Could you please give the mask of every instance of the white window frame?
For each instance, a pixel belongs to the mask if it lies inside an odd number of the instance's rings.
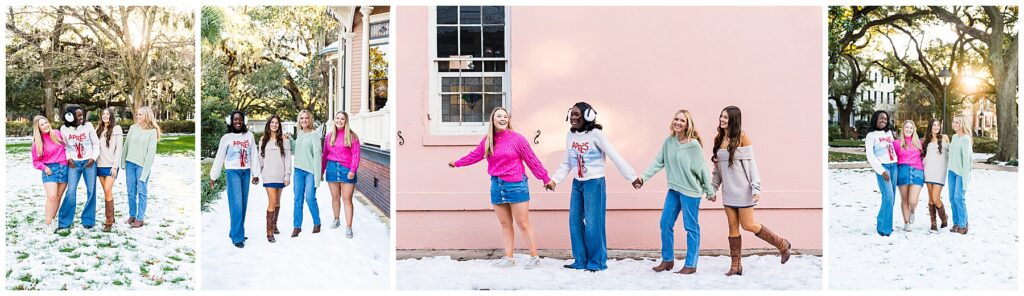
[[[511,54],[510,46],[510,11],[509,6],[504,6],[505,17],[504,44],[505,58],[473,58],[472,61],[505,61],[505,71],[501,73],[493,72],[438,72],[437,62],[454,60],[450,58],[437,58],[437,29],[436,18],[437,6],[430,6],[428,14],[428,44],[427,59],[429,63],[428,96],[428,111],[430,130],[430,134],[439,135],[480,135],[485,134],[489,118],[480,123],[462,123],[442,122],[442,99],[440,83],[444,77],[501,77],[503,99],[501,105],[512,113],[510,76],[511,70],[510,58]]]
[[[393,91],[390,87],[393,70],[393,64],[392,57],[394,53],[392,48],[390,26],[393,25],[390,21],[390,10],[389,12],[378,14],[370,14],[368,24],[372,24],[382,22],[389,22],[388,26],[388,37],[374,40],[370,40],[369,33],[365,38],[368,45],[366,49],[377,46],[383,47],[386,51],[387,56],[386,59],[388,61],[387,76],[389,87],[388,93]],[[367,104],[372,105],[369,86],[370,77],[367,77],[367,87],[365,95],[367,96]],[[369,64],[363,66],[368,68],[366,72],[369,76]],[[373,112],[381,110],[370,110],[368,105],[368,111]],[[391,98],[389,98],[388,103],[390,103]],[[378,107],[383,108],[383,105]],[[369,54],[369,52],[364,54]]]

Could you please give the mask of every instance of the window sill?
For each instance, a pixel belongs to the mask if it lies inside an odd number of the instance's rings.
[[[423,146],[475,146],[479,145],[482,135],[424,135],[422,138]]]

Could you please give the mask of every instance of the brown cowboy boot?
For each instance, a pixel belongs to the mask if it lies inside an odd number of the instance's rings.
[[[114,221],[114,204],[113,199],[109,201],[105,201],[105,217],[106,219],[103,225],[103,232],[110,232]]]
[[[936,217],[937,213],[936,212],[936,208],[934,204],[929,204],[928,206],[929,210],[929,214],[931,225],[930,230],[933,231],[938,231]]]
[[[651,268],[656,272],[669,271],[673,269],[674,265],[674,261],[662,261],[658,266]]]
[[[130,217],[127,221],[127,224],[131,225],[134,224],[135,220],[135,218],[134,217]]]
[[[944,228],[948,226],[948,217],[944,209],[944,206],[936,206],[936,211],[941,222],[940,228]]]
[[[742,241],[740,236],[735,237],[728,237],[728,240],[730,249],[731,265],[729,271],[724,275],[728,276],[737,275],[742,275],[741,255],[742,245]]]
[[[301,228],[294,228],[292,233],[291,236],[292,238],[297,237],[301,231]]]
[[[968,232],[968,225],[966,225],[963,227],[958,229],[957,233],[962,234],[967,234]]]
[[[273,230],[273,234],[280,234],[280,232],[277,226],[278,219],[280,211],[280,206],[276,206],[275,208],[273,220],[273,225],[274,223]]]
[[[313,227],[312,233],[319,233],[320,231],[320,229],[321,225],[314,225],[314,229]]]
[[[758,237],[779,249],[781,259],[781,263],[784,264],[788,261],[790,255],[789,251],[791,247],[791,243],[787,240],[779,236],[772,232],[772,231],[762,224],[761,230],[754,234]]]
[[[273,231],[274,225],[274,218],[275,214],[274,212],[270,212],[268,211],[266,215],[266,219],[267,225],[266,229],[268,242],[272,243],[276,242]]]
[[[676,272],[674,273],[679,274],[687,275],[692,274],[696,272],[696,268],[694,267],[683,267],[683,268]]]

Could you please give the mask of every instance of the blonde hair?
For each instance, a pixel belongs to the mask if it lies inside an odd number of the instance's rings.
[[[144,106],[139,108],[137,112],[142,113],[143,117],[138,119],[140,126],[145,129],[156,129],[157,135],[157,140],[161,139],[160,138],[161,130],[159,126],[152,110],[149,106]]]
[[[49,122],[45,116],[38,115],[33,118],[32,122],[33,128],[33,144],[35,147],[37,155],[42,156],[43,154],[43,144],[42,133],[39,127],[39,123],[42,121],[49,125]],[[54,132],[53,133],[52,126],[49,135],[49,137],[52,142],[63,145],[63,142],[59,136]]]
[[[494,136],[497,131],[497,127],[495,126],[494,117],[497,111],[501,110],[505,112],[509,117],[506,129],[511,130],[513,129],[510,114],[505,108],[501,107],[495,107],[492,111],[488,120],[491,122],[486,135],[485,157],[489,157],[493,155],[495,144],[494,140]]]
[[[303,109],[299,111],[297,118],[298,126],[299,130],[305,132],[306,130],[302,128],[301,122],[301,118],[302,114],[307,114],[310,118],[308,125],[309,130],[313,130],[314,129],[313,125],[313,118],[312,114],[309,110]]]
[[[352,143],[352,140],[355,136],[354,132],[351,131],[350,126],[350,121],[347,112],[341,111],[335,113],[335,115],[340,114],[344,115],[345,119],[344,130],[344,147],[351,147]],[[330,141],[332,147],[336,144],[337,134],[337,127],[332,124],[333,128],[331,130]]]
[[[681,113],[685,116],[687,122],[686,129],[683,133],[687,138],[696,139],[702,147],[702,141],[697,131],[692,118],[691,114],[688,110],[682,109],[676,112],[673,117],[673,122],[676,116]],[[674,123],[671,122],[669,128],[670,136],[677,136],[673,128]]]
[[[959,133],[962,131],[964,133],[970,135],[971,133],[966,123],[966,119],[962,116],[955,116],[957,117],[953,117],[953,122],[959,122],[960,126],[960,130],[958,130],[954,129],[954,132]]]
[[[901,148],[904,149],[908,149],[908,144],[904,139],[908,136],[905,132],[905,127],[908,123],[912,126],[914,130],[912,138],[913,142],[909,144],[921,151],[921,141],[919,136],[916,132],[916,125],[913,120],[906,120],[901,126],[900,132]]]

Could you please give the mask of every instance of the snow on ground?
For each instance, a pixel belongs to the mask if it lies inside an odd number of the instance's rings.
[[[330,192],[326,183],[321,183],[317,194],[322,226],[321,233],[312,234],[313,225],[308,208],[304,203],[302,231],[298,237],[289,237],[292,231],[293,187],[285,187],[281,197],[278,227],[281,233],[277,235],[275,244],[266,241],[266,209],[268,202],[266,191],[262,185],[251,185],[245,227],[247,241],[244,248],[236,248],[228,237],[229,221],[226,192],[211,207],[210,212],[204,212],[202,219],[202,286],[203,290],[244,289],[384,289],[390,288],[390,269],[391,251],[389,226],[355,196],[353,202],[355,207],[353,224],[354,238],[346,240],[344,232],[344,211],[340,212],[343,226],[333,230],[329,226],[333,219]]]
[[[743,258],[744,272],[742,276],[723,276],[731,264],[728,256],[700,256],[696,274],[689,275],[674,274],[682,267],[682,260],[678,260],[673,272],[654,272],[651,268],[658,265],[661,259],[609,259],[607,270],[592,273],[584,270],[568,269],[561,267],[573,261],[549,258],[542,259],[542,266],[528,271],[522,267],[529,258],[524,254],[516,254],[516,267],[502,268],[490,266],[496,260],[477,260],[457,261],[445,256],[401,260],[397,261],[397,288],[401,290],[433,289],[446,290],[582,290],[713,289],[739,289],[820,290],[822,285],[822,257],[795,254],[785,265],[780,264],[778,255],[748,256]]]
[[[102,189],[97,180],[97,226],[90,230],[82,228],[80,217],[86,198],[85,186],[80,182],[78,191],[75,221],[70,231],[56,234],[44,224],[45,192],[41,184],[40,172],[32,167],[26,151],[8,155],[7,166],[6,212],[6,289],[11,290],[33,289],[46,290],[67,289],[71,290],[154,289],[194,289],[195,261],[193,221],[198,209],[194,188],[195,162],[185,157],[157,156],[152,171],[145,227],[132,229],[125,223],[128,216],[125,180],[123,170],[114,185],[115,221],[112,233],[101,232],[102,222],[105,218]]]
[[[875,218],[881,201],[874,173],[865,169],[830,169],[829,222],[829,289],[924,289],[937,290],[960,289],[990,289],[1011,290],[1017,288],[1018,237],[1017,220],[1017,173],[974,169],[965,199],[968,212],[969,233],[965,235],[950,233],[948,227],[936,233],[929,233],[930,222],[927,211],[927,189],[922,190],[911,232],[904,232],[898,194],[894,211],[894,233],[889,237],[880,237],[875,230]],[[946,188],[943,188],[943,201],[947,214],[951,214]]]

